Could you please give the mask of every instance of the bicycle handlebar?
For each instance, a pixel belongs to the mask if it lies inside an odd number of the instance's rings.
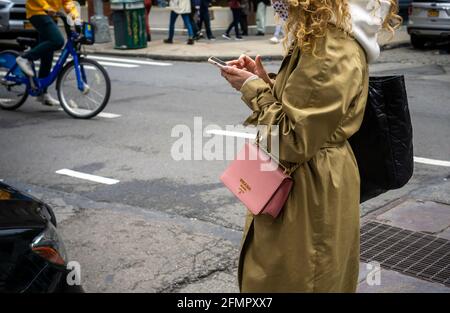
[[[58,12],[54,15],[57,17],[61,19],[64,25],[64,26],[67,36],[70,36],[71,32],[71,30],[70,26],[67,21],[67,16],[64,14],[60,12]]]
[[[71,38],[72,31],[71,29],[71,25],[69,25],[67,15],[61,12],[57,12],[55,15],[55,17],[57,17],[61,19],[64,25],[64,28],[68,38]],[[80,38],[82,37],[81,30],[78,30],[76,27],[75,29],[79,36],[80,37],[75,40],[77,42],[82,39]],[[77,27],[77,25],[74,26]]]

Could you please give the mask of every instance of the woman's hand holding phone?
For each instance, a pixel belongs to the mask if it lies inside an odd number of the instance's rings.
[[[255,76],[256,75],[246,70],[240,69],[236,67],[226,66],[221,69],[221,73],[224,78],[229,82],[232,87],[239,91],[247,80],[248,79],[253,76]]]
[[[228,65],[243,70],[245,70],[251,73],[256,75],[267,83],[272,86],[272,82],[267,73],[262,63],[261,56],[256,56],[255,60],[244,54],[243,54],[236,60],[234,60],[227,62]]]
[[[215,57],[209,57],[208,62],[220,68],[222,76],[230,83],[232,87],[239,91],[247,80],[251,77],[257,76],[272,86],[272,82],[262,64],[260,56],[257,56],[255,60],[252,59],[246,55],[243,54],[239,59],[225,62]]]

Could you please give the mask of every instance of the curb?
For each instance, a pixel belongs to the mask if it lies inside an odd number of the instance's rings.
[[[106,51],[86,50],[87,54],[92,54],[109,56],[124,57],[135,57],[146,58],[161,61],[168,61],[191,62],[206,62],[211,55],[195,55],[191,56],[185,55],[176,55],[170,56],[162,54],[144,53],[125,53],[118,51]],[[282,55],[274,54],[276,55],[266,55],[261,58],[266,61],[279,61],[283,59]],[[220,59],[227,61],[235,59],[237,55],[220,55]],[[255,55],[249,54],[250,57],[255,58],[256,54]]]
[[[411,45],[409,39],[408,41],[404,41],[396,43],[390,44],[392,43],[389,43],[385,44],[380,47],[382,52],[383,51],[390,50],[398,48],[410,47]]]
[[[106,51],[101,51],[94,49],[86,49],[88,54],[93,54],[109,56],[130,57],[138,57],[151,59],[155,60],[166,61],[196,62],[203,62],[207,61],[210,55],[191,55],[193,56],[185,55],[167,55],[155,53],[147,52],[121,52],[121,50],[114,51],[110,50]],[[406,47],[410,46],[409,40],[407,41],[401,41],[394,43],[387,43],[380,47],[381,51],[390,50],[398,48]],[[264,55],[262,60],[269,61],[279,61],[283,59],[283,55],[277,54],[271,55]],[[231,60],[236,58],[236,55],[220,55],[220,58],[226,61]],[[253,58],[257,55],[252,55],[248,55]]]

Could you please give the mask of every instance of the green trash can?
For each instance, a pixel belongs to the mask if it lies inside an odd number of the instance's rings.
[[[138,49],[147,47],[147,42],[145,18],[144,0],[111,0],[112,19],[114,27],[115,45],[115,49]]]

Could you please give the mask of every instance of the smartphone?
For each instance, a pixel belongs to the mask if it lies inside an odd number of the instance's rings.
[[[208,62],[219,67],[220,68],[227,66],[228,66],[227,63],[220,59],[216,57],[213,56],[208,59]]]

